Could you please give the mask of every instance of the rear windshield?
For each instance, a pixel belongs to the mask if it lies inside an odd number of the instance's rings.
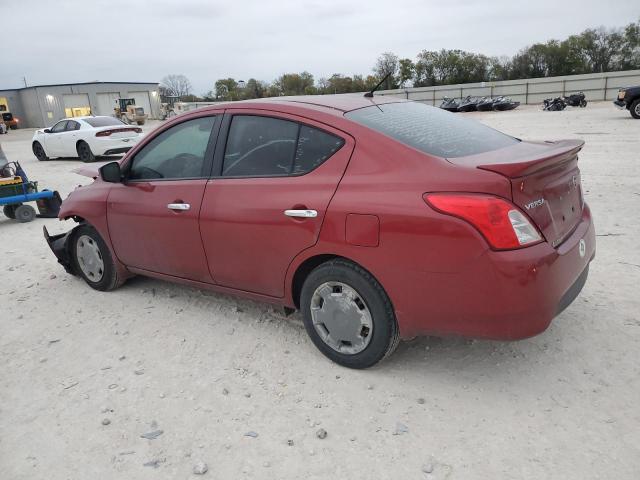
[[[452,113],[417,102],[404,102],[375,105],[345,113],[347,118],[386,135],[402,143],[428,154],[446,158],[462,157],[499,149],[519,142],[519,140],[456,113]]]
[[[84,121],[94,127],[116,126],[120,126],[124,124],[123,122],[118,119],[112,117],[108,117],[104,116],[104,117],[85,118]]]

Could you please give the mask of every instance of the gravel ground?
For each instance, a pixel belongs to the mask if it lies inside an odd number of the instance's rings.
[[[99,293],[64,272],[48,249],[40,231],[44,224],[55,234],[69,228],[55,219],[19,224],[0,216],[0,478],[5,479],[210,478],[318,479],[322,478],[489,479],[640,479],[640,390],[638,353],[640,344],[640,254],[636,243],[640,233],[640,123],[607,102],[561,112],[544,112],[529,106],[510,112],[473,113],[468,115],[516,136],[529,139],[583,138],[587,141],[580,162],[585,191],[597,225],[598,249],[588,282],[580,297],[541,336],[513,343],[453,339],[423,338],[402,344],[389,360],[368,371],[351,371],[327,361],[308,340],[298,313],[287,318],[267,305],[139,277],[112,293]],[[31,130],[19,130],[0,137],[6,156],[21,161],[30,176],[66,195],[75,185],[88,180],[70,172],[80,164],[72,159],[38,163],[30,152]]]

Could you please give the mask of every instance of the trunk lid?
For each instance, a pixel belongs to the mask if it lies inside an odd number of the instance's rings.
[[[108,126],[95,128],[95,133],[102,132],[106,132],[111,131],[112,133],[107,137],[112,138],[123,138],[136,137],[140,134],[136,130],[140,127],[128,126],[115,126],[111,125],[113,126]]]
[[[472,166],[484,170],[494,172],[508,178],[511,182],[513,202],[527,214],[540,230],[548,242],[554,247],[560,245],[574,230],[581,218],[584,205],[580,174],[577,164],[579,152],[584,144],[583,140],[565,140],[554,142],[521,142],[513,146],[494,151],[472,156],[449,159],[454,164]]]

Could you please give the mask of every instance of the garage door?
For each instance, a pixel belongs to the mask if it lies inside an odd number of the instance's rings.
[[[152,117],[149,93],[148,91],[144,91],[140,92],[130,92],[130,97],[135,99],[137,106],[144,108],[144,112],[150,116],[148,117]]]
[[[99,115],[111,116],[114,115],[114,109],[118,105],[117,101],[118,101],[120,97],[119,93],[115,92],[106,92],[102,93],[97,93],[97,110],[96,114]]]
[[[65,117],[73,117],[89,115],[91,114],[89,99],[87,94],[63,94],[63,101],[65,109]]]

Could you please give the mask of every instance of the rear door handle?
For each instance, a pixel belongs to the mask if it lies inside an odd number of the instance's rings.
[[[285,209],[284,214],[289,217],[310,218],[315,218],[318,214],[316,210],[307,209],[303,209],[299,210],[294,209],[292,210],[286,210]]]
[[[168,209],[175,211],[185,211],[190,209],[191,205],[187,203],[169,203],[167,206]]]

